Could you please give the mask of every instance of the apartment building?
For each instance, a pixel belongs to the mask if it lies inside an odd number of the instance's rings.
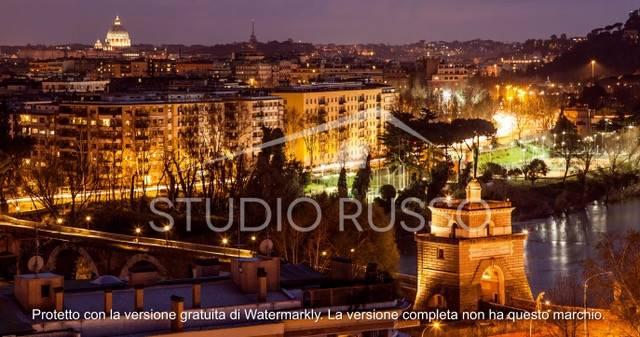
[[[429,81],[429,85],[433,88],[437,89],[442,88],[452,88],[459,87],[465,84],[469,77],[469,71],[466,66],[462,64],[446,63],[439,63],[436,71],[431,77]]]
[[[396,102],[397,94],[394,88],[382,85],[353,83],[330,83],[303,85],[275,89],[273,95],[283,97],[286,113],[286,133],[293,139],[287,143],[287,153],[308,166],[337,167],[341,165],[359,161],[369,152],[374,158],[383,154],[379,137],[383,132],[389,114]]]
[[[154,184],[161,181],[168,157],[184,161],[196,160],[193,154],[202,151],[220,151],[226,154],[243,152],[250,162],[257,154],[263,127],[283,127],[284,107],[281,98],[272,96],[251,96],[237,93],[219,94],[173,94],[129,96],[104,96],[98,101],[78,101],[57,103],[45,102],[26,104],[18,113],[19,126],[17,132],[35,137],[36,145],[26,164],[45,166],[54,159],[58,159],[72,169],[81,161],[104,184],[115,186],[129,186],[133,176],[142,184]]]

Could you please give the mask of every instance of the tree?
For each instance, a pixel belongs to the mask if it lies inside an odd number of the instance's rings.
[[[518,177],[522,175],[523,175],[523,173],[521,169],[516,167],[516,168],[509,169],[507,172],[507,176],[510,177]]]
[[[575,314],[584,311],[582,307],[582,298],[581,294],[582,286],[576,282],[575,278],[566,276],[558,279],[553,289],[551,289],[547,295],[555,303],[559,304],[553,310],[562,314],[562,318],[558,319],[554,319],[554,314],[548,321],[552,327],[548,332],[555,337],[575,337],[582,336],[582,328],[583,320],[578,319]],[[570,317],[567,319],[564,317]]]
[[[0,101],[0,207],[6,203],[6,192],[16,189],[15,181],[19,179],[19,175],[23,159],[27,158],[34,144],[33,139],[27,136],[15,135],[11,138],[9,103],[5,100]]]
[[[548,168],[546,164],[543,160],[539,159],[533,159],[530,163],[524,166],[522,170],[524,174],[525,179],[531,181],[532,187],[537,179],[538,180],[542,176],[546,176],[548,172]]]
[[[496,134],[496,129],[492,123],[483,119],[456,119],[451,122],[451,132],[455,134],[455,139],[459,142],[464,143],[469,151],[473,152],[473,178],[477,177],[477,168],[480,145],[480,137],[492,137]]]
[[[592,137],[587,137],[579,142],[579,147],[577,155],[578,162],[580,165],[579,175],[580,181],[584,189],[586,183],[587,175],[589,174],[591,167],[592,162],[596,154],[597,147]]]
[[[372,173],[370,162],[371,160],[371,156],[367,155],[363,166],[357,171],[356,176],[353,182],[352,189],[352,193],[355,198],[361,201],[366,201],[367,194],[370,186],[370,182]]]
[[[391,122],[387,122],[384,133],[379,137],[386,150],[385,159],[392,170],[402,166],[410,172],[417,172],[419,176],[423,176],[425,168],[429,166],[428,162],[429,158],[426,154],[429,148],[429,144],[411,135]],[[429,120],[422,118],[415,118],[414,114],[397,111],[391,113],[394,119],[403,123],[413,130],[420,132]]]
[[[576,126],[567,119],[563,112],[561,113],[552,131],[554,135],[560,139],[560,144],[555,144],[554,152],[563,158],[564,162],[564,173],[562,182],[565,183],[574,158],[575,158],[579,150],[579,137],[577,131]]]
[[[452,167],[446,162],[440,162],[432,168],[430,174],[430,178],[429,182],[427,186],[426,201],[428,202],[437,197],[439,197],[442,195],[442,191],[446,185],[449,178],[449,173]],[[419,182],[418,186],[422,186],[422,182]],[[423,189],[424,192],[424,186]]]
[[[507,174],[507,169],[502,166],[499,164],[491,162],[484,164],[482,168],[483,172],[482,176],[483,180],[487,181],[491,180],[496,176],[503,178],[506,178]]]
[[[640,287],[637,286],[640,282],[640,232],[632,231],[623,236],[605,236],[598,245],[598,259],[594,266],[593,275],[606,272],[610,273],[592,281],[595,286],[606,290],[613,295],[613,302],[610,309],[617,316],[628,324],[629,328],[627,334],[631,336],[640,336]]]
[[[34,202],[38,202],[54,216],[58,216],[58,200],[56,196],[65,185],[65,178],[60,161],[56,156],[51,155],[44,166],[38,165],[30,167],[23,178],[23,187],[25,191],[31,198]]]
[[[392,185],[384,185],[379,188],[380,197],[377,201],[384,209],[388,213],[393,206],[395,198],[397,193],[395,187]]]
[[[346,170],[343,166],[340,171],[338,180],[337,184],[338,192],[338,196],[341,198],[345,198],[348,196],[347,177]]]

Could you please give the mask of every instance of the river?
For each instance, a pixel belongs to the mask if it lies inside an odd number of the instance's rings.
[[[572,276],[579,280],[582,279],[583,268],[585,260],[595,256],[597,243],[603,234],[625,233],[630,230],[640,230],[640,199],[633,199],[621,202],[613,203],[606,206],[601,203],[595,203],[589,206],[583,211],[560,217],[552,217],[516,223],[512,226],[516,232],[526,228],[529,233],[526,244],[525,255],[526,268],[529,281],[534,294],[544,290],[552,289],[557,279],[563,276]],[[416,275],[416,257],[414,252],[402,252],[400,272]]]

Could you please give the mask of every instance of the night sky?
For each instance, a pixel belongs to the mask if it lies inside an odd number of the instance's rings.
[[[129,30],[134,43],[154,43],[212,44],[247,40],[250,33],[250,20],[255,18],[258,41],[295,39],[310,42],[360,43],[369,42],[403,43],[421,40],[463,40],[482,38],[506,41],[520,41],[530,38],[544,38],[552,34],[585,35],[593,28],[617,22],[624,22],[630,10],[640,7],[640,0],[0,0],[0,45],[15,45],[31,43],[61,44],[73,42],[91,44],[98,38],[103,39],[116,14],[121,16],[124,26]]]

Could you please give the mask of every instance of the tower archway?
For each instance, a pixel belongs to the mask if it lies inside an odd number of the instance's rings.
[[[480,284],[481,300],[494,303],[503,304],[505,303],[505,286],[504,273],[499,267],[495,265],[491,265],[484,270],[481,277]]]

